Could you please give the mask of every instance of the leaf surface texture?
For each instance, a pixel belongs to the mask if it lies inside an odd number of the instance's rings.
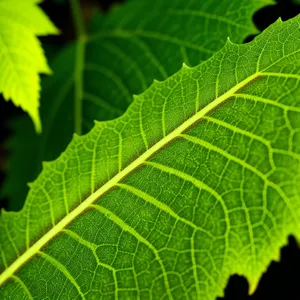
[[[22,119],[13,125],[17,135],[9,144],[15,153],[12,158],[10,172],[3,192],[4,196],[9,196],[16,205],[9,208],[16,210],[21,208],[28,190],[26,183],[34,180],[40,171],[42,161],[55,159],[68,144],[74,131],[74,124],[81,121],[74,118],[76,95],[74,91],[74,79],[82,75],[82,87],[78,93],[82,94],[81,105],[82,132],[86,133],[93,127],[93,120],[107,120],[120,116],[132,101],[132,95],[142,93],[154,80],[162,80],[173,74],[181,68],[183,62],[192,67],[209,57],[223,46],[228,36],[240,44],[248,35],[258,33],[251,19],[254,12],[272,1],[258,0],[226,0],[216,6],[214,1],[182,0],[173,1],[149,0],[133,0],[120,7],[116,7],[107,16],[99,15],[95,17],[90,25],[87,41],[84,47],[85,54],[82,61],[76,57],[76,45],[71,45],[63,50],[51,66],[56,75],[43,81],[41,114],[43,120],[44,132],[42,136],[36,136],[33,131],[27,130],[25,137],[23,128],[29,128],[27,120]],[[17,147],[23,139],[30,141],[25,148]],[[16,190],[14,184],[19,181],[20,188]],[[24,171],[19,173],[20,164]],[[76,67],[83,63],[83,69]]]
[[[4,271],[0,276],[0,296],[23,297],[86,299],[213,299],[222,294],[229,276],[235,273],[245,275],[250,283],[250,291],[254,290],[262,273],[272,259],[278,259],[280,247],[286,243],[287,236],[292,234],[299,238],[299,159],[300,105],[299,101],[300,17],[284,22],[278,21],[250,43],[241,46],[229,42],[210,59],[193,68],[183,67],[179,72],[162,82],[157,82],[137,97],[123,116],[113,121],[97,122],[91,132],[81,137],[75,136],[65,152],[55,161],[44,165],[42,173],[32,185],[23,210],[18,213],[3,212],[0,221],[0,269]]]

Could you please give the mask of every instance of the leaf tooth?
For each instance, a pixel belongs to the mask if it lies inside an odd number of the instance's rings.
[[[73,133],[73,140],[75,140],[75,141],[79,139],[80,137],[81,136],[76,133]],[[94,120],[95,125],[101,122]]]
[[[153,80],[153,84],[160,84],[162,82],[154,78]]]
[[[30,189],[33,187],[34,182],[28,182],[27,185]]]
[[[50,161],[42,161],[42,166],[43,168],[50,164]]]
[[[221,49],[226,51],[226,48],[228,52],[228,49],[233,49],[239,45],[236,44],[230,40],[230,37],[227,37],[224,47]]]
[[[226,45],[228,42],[228,44],[233,45],[234,44],[231,40],[229,36],[228,36],[226,41]]]
[[[184,69],[191,69],[190,65],[189,67],[185,62],[183,62],[182,67]]]
[[[135,101],[139,98],[138,95],[134,94],[132,96],[134,101]]]
[[[239,46],[237,45],[239,44],[237,44],[233,42],[232,42],[230,37],[227,37],[226,44],[225,42],[224,48],[229,48],[234,49]]]
[[[95,120],[93,121],[95,126],[97,126],[101,125],[107,121],[101,121]],[[74,133],[73,136],[73,140],[79,140],[80,138],[80,136],[79,135]]]

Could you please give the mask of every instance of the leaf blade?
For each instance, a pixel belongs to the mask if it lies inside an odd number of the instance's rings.
[[[93,127],[93,120],[107,120],[115,118],[123,114],[133,99],[132,95],[141,93],[150,86],[154,79],[162,80],[173,74],[181,68],[183,60],[188,65],[193,66],[211,56],[214,52],[222,47],[227,37],[231,36],[235,42],[241,43],[248,35],[258,33],[251,19],[254,12],[272,2],[256,0],[248,1],[224,1],[220,6],[215,6],[212,1],[201,2],[193,0],[189,1],[179,1],[170,3],[159,1],[142,0],[130,2],[121,7],[116,7],[108,16],[96,15],[90,27],[89,34],[85,46],[85,56],[83,78],[84,95],[80,98],[78,107],[82,106],[82,132],[86,133]],[[24,157],[24,151],[17,147],[11,163],[11,170],[4,188],[3,194],[13,198],[11,203],[19,203],[14,207],[8,207],[14,210],[20,209],[22,205],[21,199],[25,199],[26,183],[32,181],[41,170],[41,161],[49,161],[58,156],[71,139],[73,132],[79,132],[78,126],[74,131],[75,118],[74,113],[74,86],[70,85],[69,91],[65,93],[60,102],[60,106],[54,104],[56,113],[49,117],[53,104],[53,90],[64,90],[60,84],[64,80],[64,76],[73,79],[74,63],[76,59],[75,48],[71,52],[72,45],[61,53],[52,66],[57,78],[47,78],[44,82],[42,94],[43,103],[41,107],[41,114],[44,121],[44,127],[45,135],[40,138],[29,132],[27,139],[31,141],[32,148],[29,152],[37,153],[33,163],[28,156],[28,166],[24,166],[25,171],[21,177],[17,167]],[[14,187],[15,179],[25,187],[17,191]],[[20,128],[28,126],[23,122],[15,126],[17,135]],[[24,138],[23,136],[16,136],[15,143]],[[231,20],[235,20],[236,25],[228,24]],[[227,20],[227,23],[219,22],[218,19]],[[78,116],[76,124],[81,123]],[[146,32],[146,38],[140,35]],[[179,10],[183,15],[177,14]],[[59,99],[61,93],[57,92]],[[56,137],[59,131],[60,137]]]
[[[76,137],[58,160],[47,165],[32,187],[24,209],[19,213],[4,213],[1,217],[1,249],[8,264],[13,257],[12,253],[24,248],[27,239],[33,241],[52,232],[53,236],[46,238],[44,252],[63,265],[73,277],[85,297],[140,297],[144,299],[153,296],[173,298],[202,296],[205,300],[220,296],[230,274],[237,273],[248,276],[252,292],[270,260],[278,258],[279,248],[285,243],[287,235],[293,234],[299,239],[300,213],[298,181],[299,177],[300,151],[296,138],[299,127],[299,49],[300,21],[298,17],[284,23],[278,21],[251,43],[242,46],[229,43],[209,60],[192,69],[184,68],[164,82],[154,84],[145,92],[137,97],[126,113],[117,120],[97,123],[90,133],[81,137]],[[33,257],[31,261],[17,273],[31,290],[50,291],[42,283],[31,280],[31,272],[39,275],[45,262],[41,257]],[[51,293],[53,298],[57,297],[57,288],[66,282],[62,270],[55,270],[57,277]],[[144,118],[146,145],[140,131],[141,116],[149,116],[149,106],[152,118]],[[30,230],[27,235],[19,230],[26,220]],[[15,287],[13,283],[7,283],[3,288],[10,294]],[[55,219],[49,232],[46,228],[51,224],[50,201]],[[120,140],[122,145],[122,168],[119,172]],[[199,110],[195,110],[196,95],[201,97]],[[39,209],[42,203],[48,213],[42,217]],[[270,99],[261,103],[256,94]],[[277,88],[287,91],[282,98]],[[63,202],[68,199],[69,214]],[[7,243],[9,235],[16,245]],[[247,94],[249,99],[240,98],[241,93]],[[165,127],[161,122],[165,110]],[[78,253],[85,253],[78,261]],[[59,231],[62,235],[52,239]],[[46,194],[50,203],[43,200]],[[236,133],[226,131],[236,128]],[[69,283],[69,289],[77,295]],[[278,80],[278,71],[283,74]],[[246,130],[249,136],[242,136]],[[2,275],[2,282],[8,277]],[[82,160],[78,166],[78,156]],[[109,152],[110,160],[105,159]],[[204,117],[210,119],[203,123]]]
[[[2,74],[0,82],[0,91],[6,101],[11,99],[16,106],[19,106],[30,115],[35,126],[36,132],[41,132],[41,124],[38,111],[39,103],[39,90],[40,90],[38,73],[44,73],[49,74],[51,73],[39,41],[37,40],[36,35],[58,34],[58,31],[41,9],[36,6],[37,1],[22,1],[22,2],[10,0],[8,4],[7,1],[0,1],[1,15],[0,27],[1,35],[1,68]]]

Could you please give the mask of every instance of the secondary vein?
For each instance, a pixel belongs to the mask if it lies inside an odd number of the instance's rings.
[[[232,97],[235,93],[248,84],[261,76],[262,75],[258,72],[248,77],[214,100],[198,112],[193,115],[179,126],[160,140],[140,156],[98,189],[55,225],[12,263],[0,276],[0,286],[16,272],[21,267],[36,254],[39,253],[41,248],[42,248],[81,214],[97,201],[102,196],[112,188],[116,186],[119,182],[137,168],[143,164],[153,155],[183,133],[184,131],[192,126],[217,107]]]

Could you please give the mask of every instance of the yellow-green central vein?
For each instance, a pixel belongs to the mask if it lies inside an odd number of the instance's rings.
[[[112,187],[116,186],[121,180],[145,162],[146,160],[173,140],[178,137],[187,129],[197,122],[207,114],[234,95],[235,93],[246,85],[260,76],[259,71],[239,83],[225,93],[214,100],[205,107],[184,122],[174,130],[165,136],[140,156],[92,194],[59,222],[54,226],[44,235],[21,255],[7,268],[4,271],[0,276],[0,286],[7,280],[12,277],[14,273],[35,255],[50,241],[87,209],[104,194],[109,191]]]

